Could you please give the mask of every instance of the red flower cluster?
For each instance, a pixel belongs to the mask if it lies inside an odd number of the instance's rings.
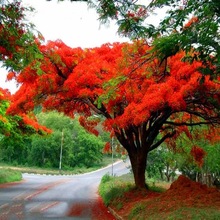
[[[202,167],[202,166],[204,162],[203,160],[206,154],[206,153],[203,149],[198,146],[193,146],[190,152],[190,153],[193,157],[195,161],[198,165],[198,166]]]

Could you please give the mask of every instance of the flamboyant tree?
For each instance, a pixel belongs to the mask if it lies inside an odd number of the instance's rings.
[[[90,120],[90,115],[97,114],[105,116],[104,127],[115,136],[128,153],[132,167],[136,186],[141,188],[145,187],[145,172],[148,153],[156,148],[165,141],[174,149],[177,138],[184,132],[192,141],[193,148],[193,135],[188,128],[205,124],[210,126],[203,135],[209,139],[214,138],[219,129],[215,128],[220,122],[219,104],[220,100],[220,91],[219,78],[213,81],[209,74],[204,77],[198,70],[204,65],[200,62],[196,61],[191,64],[181,61],[185,55],[183,51],[167,59],[167,63],[161,63],[152,52],[151,47],[143,41],[138,41],[131,44],[127,43],[106,44],[92,49],[70,48],[60,41],[50,42],[46,45],[38,45],[45,58],[41,62],[40,70],[36,71],[30,64],[16,78],[22,85],[13,98],[13,102],[7,113],[28,112],[40,103],[46,110],[55,109],[72,116],[77,112],[80,116],[80,123],[90,131],[96,134],[97,118]],[[200,148],[194,146],[194,153],[200,152]],[[197,157],[199,164],[203,158]]]

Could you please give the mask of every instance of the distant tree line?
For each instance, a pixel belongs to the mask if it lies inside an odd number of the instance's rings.
[[[81,127],[77,119],[72,119],[55,111],[47,113],[38,113],[37,116],[39,122],[52,130],[52,133],[45,136],[41,136],[37,134],[33,135],[21,135],[16,134],[8,136],[1,136],[0,141],[0,161],[16,165],[17,164],[30,166],[34,166],[50,168],[58,168],[59,166],[60,155],[62,136],[63,134],[62,153],[62,162],[63,168],[82,167],[90,167],[100,162],[103,158],[103,148],[107,140],[108,142],[108,135],[103,132],[99,129],[102,134],[98,137],[88,132],[83,128]]]

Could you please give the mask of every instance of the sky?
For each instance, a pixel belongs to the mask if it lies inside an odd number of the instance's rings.
[[[79,46],[84,48],[89,47],[95,47],[107,42],[111,43],[117,41],[125,41],[125,38],[123,39],[116,34],[117,30],[117,26],[112,22],[109,27],[100,24],[95,9],[88,9],[87,2],[72,2],[68,1],[58,2],[55,0],[49,2],[45,0],[23,0],[24,4],[33,6],[36,10],[35,16],[30,17],[31,21],[36,25],[36,27],[43,35],[47,40],[53,40],[60,39],[69,46],[73,47],[77,47]]]
[[[93,47],[100,46],[105,43],[110,42],[108,43],[128,41],[128,39],[120,37],[117,33],[117,26],[114,21],[108,25],[100,25],[100,22],[98,20],[98,16],[95,9],[89,9],[86,2],[73,2],[67,1],[59,2],[56,0],[51,1],[41,0],[22,0],[23,4],[27,6],[31,6],[35,8],[35,12],[28,15],[28,19],[35,25],[37,30],[44,36],[45,40],[55,40],[59,39],[69,46],[74,47],[90,48]],[[14,81],[7,82],[6,79],[7,71],[4,69],[0,69],[1,72],[0,87],[4,88],[8,88],[13,94],[17,89],[16,85]],[[154,22],[159,19],[157,15],[151,20]]]

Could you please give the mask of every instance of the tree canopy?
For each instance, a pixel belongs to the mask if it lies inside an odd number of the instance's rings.
[[[166,65],[160,65],[160,59],[152,58],[152,48],[143,41],[137,41],[133,43],[123,43],[105,44],[100,47],[91,49],[71,48],[59,40],[45,45],[40,45],[39,49],[45,56],[41,63],[41,72],[32,69],[28,65],[17,77],[17,81],[23,84],[14,96],[8,113],[28,112],[40,103],[46,109],[55,109],[72,116],[76,113],[81,114],[80,123],[91,132],[96,133],[97,119],[89,121],[89,115],[100,114],[107,118],[104,122],[105,129],[112,131],[122,145],[128,152],[132,164],[136,185],[143,188],[145,183],[144,175],[148,153],[165,141],[175,149],[176,139],[184,132],[189,138],[193,140],[192,134],[188,128],[201,125],[212,125],[203,135],[207,135],[207,139],[214,139],[218,130],[212,126],[220,124],[219,109],[219,82],[213,80],[209,75],[205,76],[203,83],[201,83],[202,74],[198,70],[203,66],[202,62],[196,61],[191,64],[181,61],[185,54],[181,52],[169,58]],[[194,147],[196,152],[201,149]],[[202,158],[198,158],[200,164]],[[199,133],[196,133],[198,139]]]

